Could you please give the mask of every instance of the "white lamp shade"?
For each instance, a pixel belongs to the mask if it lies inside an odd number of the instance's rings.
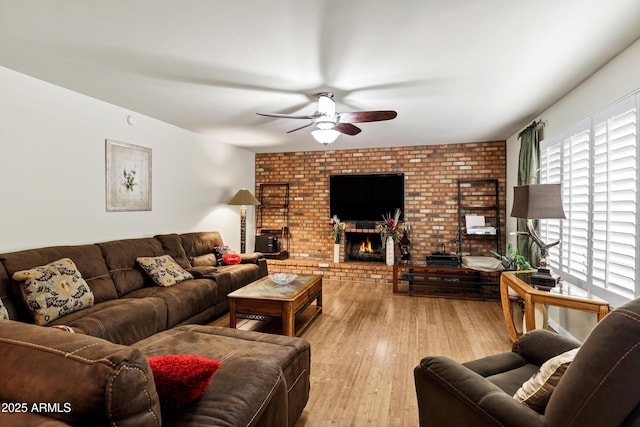
[[[317,129],[311,132],[313,137],[319,142],[323,144],[329,144],[333,142],[338,138],[340,134],[337,130],[331,129]]]

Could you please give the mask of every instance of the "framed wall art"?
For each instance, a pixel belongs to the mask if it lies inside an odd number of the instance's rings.
[[[106,166],[106,211],[150,211],[152,204],[151,184],[152,180],[152,150],[148,148],[110,140],[105,140]]]

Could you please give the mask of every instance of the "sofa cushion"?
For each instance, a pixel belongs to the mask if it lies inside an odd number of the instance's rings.
[[[61,246],[41,248],[1,254],[0,258],[9,278],[17,271],[30,269],[36,266],[40,266],[64,258],[72,259],[84,279],[93,293],[96,304],[100,302],[117,298],[116,288],[112,280],[99,247],[95,245],[78,245],[76,246]],[[0,279],[4,275],[0,271]],[[19,292],[17,286],[15,290]]]
[[[517,390],[522,387],[522,384],[532,377],[539,369],[539,365],[529,364],[525,364],[522,366],[486,377],[486,379],[503,390],[507,394],[513,397]]]
[[[193,278],[199,278],[207,276],[212,276],[219,270],[215,267],[211,266],[199,266],[197,267],[191,267],[187,270],[195,277]]]
[[[224,245],[221,235],[217,232],[199,232],[180,234],[182,245],[188,258],[192,262],[197,257],[204,255],[212,254],[215,247]]]
[[[151,297],[164,301],[166,314],[167,328],[173,327],[201,313],[205,312],[212,307],[226,299],[226,294],[219,293],[219,286],[216,281],[206,278],[197,279],[184,281],[170,287],[163,287],[155,286],[142,288],[126,295],[122,300],[137,299],[145,299]],[[216,310],[207,317],[212,317]]]
[[[215,266],[218,264],[217,260],[216,255],[212,253],[191,257],[191,263],[193,267]]]
[[[159,240],[166,254],[170,255],[180,266],[186,269],[192,266],[191,265],[188,259],[185,251],[182,245],[182,241],[180,236],[175,233],[170,234],[158,235],[154,237]]]
[[[64,325],[72,328],[78,332],[108,340],[115,343],[127,345],[148,337],[160,331],[167,329],[167,305],[163,299],[150,297],[151,298],[128,298],[106,301],[84,310],[75,312],[53,321],[48,325]]]
[[[226,266],[222,266],[218,267],[218,272],[215,276],[216,280],[224,287],[228,287],[228,293],[232,292],[252,282],[261,278],[261,270],[259,265],[255,264],[236,264],[238,265]]]
[[[99,425],[136,426],[161,426],[160,406],[151,371],[146,359],[136,349],[111,343],[107,341],[81,334],[72,334],[56,329],[7,320],[0,320],[0,352],[3,360],[0,364],[0,376],[2,383],[0,390],[0,401],[5,402],[53,403],[68,404],[72,410],[48,413],[50,417],[71,425],[95,426]],[[29,425],[20,423],[28,421],[22,417],[0,412],[0,425]]]
[[[549,400],[559,381],[579,350],[579,348],[575,348],[550,359],[541,366],[539,370],[516,391],[514,398],[520,402],[525,404],[538,412],[543,413]]]
[[[185,280],[193,279],[193,276],[182,268],[170,255],[163,255],[156,257],[139,257],[136,261],[140,266],[153,280],[158,286],[170,286]]]
[[[163,407],[179,408],[201,397],[211,381],[213,375],[220,366],[220,361],[208,359],[197,355],[165,355],[147,358],[153,373],[156,389]]]
[[[97,244],[101,250],[105,260],[108,269],[117,290],[119,296],[125,295],[137,289],[144,287],[146,281],[150,285],[153,283],[151,279],[146,279],[147,276],[137,266],[136,259],[139,257],[154,257],[164,255],[164,251],[162,245],[158,239],[152,238],[142,238],[140,239],[126,239],[100,243]]]
[[[13,279],[20,282],[22,296],[33,316],[36,324],[45,325],[56,319],[73,312],[93,306],[94,302],[94,296],[72,260],[68,258],[64,258],[45,265],[35,267],[31,269],[18,271],[13,274]]]

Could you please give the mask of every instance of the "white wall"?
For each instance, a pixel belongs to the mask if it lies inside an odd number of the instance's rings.
[[[226,201],[240,188],[255,189],[255,153],[231,146],[137,113],[30,77],[5,68],[0,68],[0,252],[55,245],[89,243],[124,238],[146,237],[161,233],[218,230],[233,249],[240,251],[239,207],[226,205]],[[152,148],[152,210],[145,212],[106,212],[105,193],[105,138]],[[254,208],[248,207],[248,249],[253,248]],[[129,126],[125,120],[130,113],[137,118],[136,126]]]
[[[538,116],[545,124],[543,132],[543,138],[553,136],[565,130],[588,116],[630,93],[640,88],[640,39],[572,91],[567,94]],[[550,319],[579,339],[584,339],[593,325],[592,319],[585,320],[585,316],[576,316],[572,313],[562,312],[553,309],[550,313]],[[513,195],[512,188],[517,182],[518,157],[520,144],[516,134],[507,139],[507,189],[506,202],[507,216],[511,211]],[[506,229],[509,241],[515,246],[515,237],[508,234],[516,229],[516,219],[507,217]]]

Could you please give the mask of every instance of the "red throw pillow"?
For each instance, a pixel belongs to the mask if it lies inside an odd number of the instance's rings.
[[[230,265],[239,264],[241,261],[241,256],[238,254],[232,253],[229,253],[222,255],[222,259],[225,264]]]
[[[220,361],[209,359],[195,355],[167,355],[151,357],[147,359],[152,370],[157,391],[161,405],[176,408],[183,406],[199,398],[210,384],[213,374],[220,366]]]

